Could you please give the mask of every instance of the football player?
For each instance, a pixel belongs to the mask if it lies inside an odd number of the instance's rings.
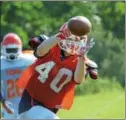
[[[96,63],[88,58],[85,59],[87,59],[86,62],[86,70],[85,77],[87,77],[89,75],[91,79],[96,80],[98,76],[98,70],[97,72],[98,67]],[[29,46],[33,49],[34,53],[34,55],[37,59],[38,57],[36,53],[37,48],[44,40],[48,40],[50,38],[47,36],[42,34],[36,37],[31,38],[28,42]],[[86,41],[88,39],[84,39],[86,43]],[[85,35],[84,37],[86,37]],[[93,41],[93,38],[92,39]],[[88,51],[87,52],[88,54]]]
[[[59,109],[70,109],[73,103],[74,96],[75,86],[82,83],[85,79],[86,67],[86,60],[87,62],[86,54],[91,47],[93,46],[94,42],[92,41],[87,42],[87,36],[79,37],[71,34],[67,27],[67,23],[65,23],[61,28],[58,34],[55,35],[43,41],[40,35],[38,38],[34,38],[30,44],[35,50],[35,55],[38,57],[35,63],[34,63],[27,68],[18,79],[17,84],[20,88],[24,88],[25,89],[22,95],[21,102],[20,100],[19,107],[19,114],[20,114],[19,118],[24,119],[58,119],[57,113]],[[95,70],[94,74],[90,72],[90,74],[93,74],[95,80],[97,77],[97,73]]]
[[[3,106],[2,109],[2,118],[5,119],[12,119],[17,118],[18,108],[18,104],[20,100],[21,97],[20,97],[22,93],[22,89],[19,89],[15,84],[17,79],[25,68],[34,62],[36,58],[32,55],[32,54],[28,56],[29,55],[24,55],[22,52],[22,42],[20,38],[17,34],[13,33],[9,33],[5,35],[1,44],[1,95],[2,93],[1,98]],[[12,110],[13,109],[15,110]]]

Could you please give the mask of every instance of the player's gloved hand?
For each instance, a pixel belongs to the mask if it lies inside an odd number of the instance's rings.
[[[90,38],[92,39],[88,40],[85,46],[81,47],[77,54],[79,56],[86,56],[90,49],[94,46],[95,42],[94,38]]]
[[[40,39],[37,38],[39,37],[35,37],[31,38],[28,42],[28,45],[33,49],[37,48],[37,46],[41,43]]]
[[[14,114],[14,111],[13,106],[11,102],[5,100],[5,101],[2,102],[2,105],[5,110],[10,114]]]
[[[86,69],[86,76],[88,76],[89,74],[90,78],[92,78],[94,80],[96,80],[98,77],[98,67],[97,63],[89,59],[87,59],[86,64],[87,68]]]
[[[66,39],[72,35],[72,34],[69,29],[67,25],[67,22],[63,24],[60,29],[59,32],[56,36],[57,37],[61,39],[61,40]]]
[[[39,35],[41,36],[31,38],[28,42],[28,45],[33,49],[35,49],[45,40],[49,38],[45,35]]]

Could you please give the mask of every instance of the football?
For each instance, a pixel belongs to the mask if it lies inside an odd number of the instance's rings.
[[[92,27],[91,22],[88,20],[89,19],[83,16],[76,16],[72,18],[68,21],[68,27],[71,33],[78,36],[82,36],[88,34],[91,30]]]

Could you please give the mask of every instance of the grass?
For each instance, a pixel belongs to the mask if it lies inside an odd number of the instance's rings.
[[[73,106],[72,106],[71,110],[67,111],[68,110],[60,110],[58,114],[58,116],[62,119],[70,118],[72,119],[76,118],[85,119],[117,119],[124,119],[125,117],[125,92],[123,91],[114,91],[112,92],[103,92],[96,94],[92,94],[84,96],[76,96],[74,102]]]

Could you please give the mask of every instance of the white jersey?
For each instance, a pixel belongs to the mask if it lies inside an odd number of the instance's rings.
[[[4,58],[4,56],[1,56],[1,84],[2,82],[1,87],[1,92],[4,98],[9,101],[13,103],[14,105],[15,114],[17,114],[18,106],[21,96],[23,90],[19,89],[16,85],[16,81],[25,68],[34,62],[36,58],[31,54],[24,54],[24,55],[22,54],[20,59],[19,59],[15,61],[9,61]]]

